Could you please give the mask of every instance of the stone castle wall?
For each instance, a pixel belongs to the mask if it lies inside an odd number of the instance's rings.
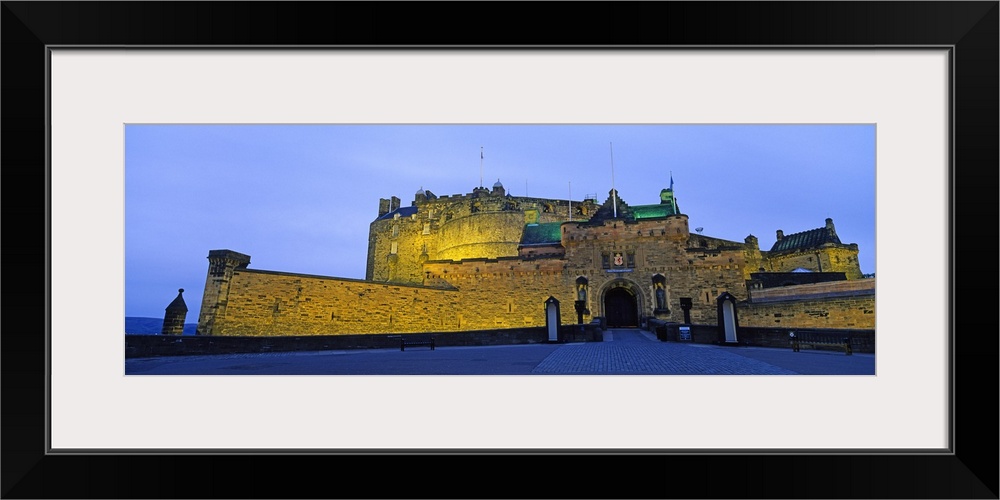
[[[384,281],[420,284],[423,280],[422,264],[426,261],[447,260],[488,259],[517,256],[524,225],[530,223],[562,222],[570,219],[570,204],[575,218],[580,218],[593,213],[597,206],[591,201],[576,201],[507,196],[496,190],[492,193],[483,190],[473,195],[456,195],[436,197],[417,196],[410,208],[413,214],[373,221],[370,226],[366,279],[379,282]]]
[[[875,295],[875,278],[867,278],[867,279],[831,281],[751,290],[751,302],[758,303],[793,300],[808,298],[816,299],[849,295]]]
[[[460,217],[455,217],[441,224],[437,232],[431,232],[437,241],[437,251],[432,260],[458,260],[472,258],[491,258],[517,256],[525,221],[525,215],[517,211],[479,212]]]
[[[722,293],[727,291],[742,300],[747,297],[744,275],[744,252],[741,244],[705,237],[692,237],[688,231],[687,216],[679,215],[663,219],[631,222],[609,221],[597,227],[586,224],[563,224],[563,239],[570,275],[587,277],[591,291],[591,310],[603,315],[600,292],[623,280],[630,282],[640,294],[640,314],[670,321],[683,321],[683,313],[679,306],[680,298],[692,298],[693,307],[689,313],[693,322],[714,322],[717,316],[715,299]],[[626,272],[616,272],[613,265],[610,270],[604,268],[604,257],[619,251],[631,256],[636,266]],[[668,313],[655,313],[654,280],[658,276],[663,276]]]
[[[228,288],[226,309],[222,318],[217,318],[215,331],[199,330],[199,334],[257,336],[282,335],[334,335],[354,333],[394,333],[436,331],[450,331],[460,328],[451,312],[461,305],[457,291],[416,286],[375,283],[367,281],[256,270],[240,269],[233,272]]]
[[[759,327],[875,329],[875,279],[862,279],[790,286],[752,291],[751,302],[738,304],[739,326]]]
[[[551,295],[560,302],[561,324],[576,323],[574,307],[575,295],[575,275],[570,275],[565,268],[565,262],[558,259],[542,259],[530,261],[511,259],[477,260],[457,262],[434,262],[426,264],[424,268],[428,274],[428,283],[450,285],[460,290],[461,308],[457,311],[465,317],[463,323],[470,329],[507,328],[545,325],[544,303]]]
[[[697,324],[715,324],[718,320],[717,298],[728,291],[740,303],[740,325],[765,327],[874,328],[874,293],[856,289],[824,292],[794,287],[753,291],[752,301],[746,282],[754,271],[790,271],[797,268],[845,273],[852,282],[862,281],[855,245],[827,245],[813,250],[775,254],[761,251],[752,234],[741,243],[689,232],[687,215],[631,219],[598,214],[597,203],[535,198],[505,196],[502,188],[491,191],[479,187],[470,195],[439,196],[419,191],[411,207],[400,207],[398,198],[380,201],[379,216],[370,226],[366,281],[246,269],[250,256],[227,250],[211,250],[209,271],[199,321],[198,333],[213,335],[325,335],[463,331],[544,326],[544,303],[550,296],[560,301],[562,324],[576,323],[575,303],[585,282],[585,324],[599,316],[606,316],[604,296],[621,287],[635,298],[639,317],[679,323],[684,321],[681,299],[691,299],[690,322]],[[560,222],[561,242],[519,249],[525,224]],[[657,305],[656,286],[665,290],[665,308]],[[627,262],[619,266],[611,262],[619,252]]]
[[[609,273],[606,269],[575,266],[565,259],[529,259],[509,258],[426,262],[423,267],[426,286],[375,282],[240,268],[215,270],[229,277],[220,283],[209,277],[208,283],[218,287],[216,308],[203,306],[199,322],[199,334],[252,336],[321,335],[464,331],[545,326],[544,303],[550,296],[560,301],[562,325],[576,323],[577,279],[585,278],[587,283],[585,324],[597,316],[606,316],[601,298],[611,287],[624,286],[636,295],[641,316],[674,322],[683,322],[680,298],[692,298],[691,322],[697,324],[717,324],[716,297],[727,291],[742,300],[738,305],[740,326],[752,327],[847,328],[874,329],[874,280],[845,281],[753,290],[751,302],[742,301],[748,296],[742,287],[742,269],[728,260],[741,251],[718,252],[684,249],[681,255],[699,264],[638,267],[627,273]],[[666,277],[668,313],[655,311],[653,280],[658,273]]]
[[[856,245],[836,246],[831,245],[815,249],[779,254],[768,254],[761,266],[768,272],[790,272],[798,268],[802,268],[818,272],[844,272],[849,280],[862,279],[862,274],[858,260],[858,249]]]

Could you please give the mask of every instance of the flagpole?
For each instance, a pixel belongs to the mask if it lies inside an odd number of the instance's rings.
[[[568,182],[568,197],[569,195],[568,204],[568,215],[569,221],[572,221],[572,203],[571,186],[571,182],[572,181]]]
[[[609,142],[609,148],[611,152],[611,159],[612,181],[613,207],[614,218],[617,218],[617,194],[615,188],[614,174],[613,153],[613,144]]]
[[[484,157],[483,152],[483,148],[481,145],[481,152],[480,179],[480,188],[484,187],[483,186],[483,159]]]

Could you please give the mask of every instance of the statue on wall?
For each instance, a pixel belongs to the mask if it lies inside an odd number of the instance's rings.
[[[577,300],[582,301],[586,301],[586,296],[587,292],[586,288],[586,284],[580,283],[582,284],[578,284]]]
[[[666,309],[665,291],[662,284],[658,283],[657,282],[656,287],[655,294],[657,309]]]

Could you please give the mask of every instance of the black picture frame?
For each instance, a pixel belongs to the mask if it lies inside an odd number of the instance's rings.
[[[624,2],[540,3],[442,2],[3,2],[0,12],[3,120],[4,216],[8,237],[1,248],[9,270],[2,326],[2,494],[4,498],[196,498],[415,497],[747,498],[998,498],[996,260],[998,137],[999,2]],[[425,454],[289,455],[189,454],[54,455],[46,453],[47,293],[48,265],[46,47],[53,46],[205,46],[236,47],[281,45],[508,46],[740,46],[951,47],[953,80],[950,258],[951,263],[953,454],[769,455],[712,454],[670,455]],[[335,472],[314,476],[315,467]]]

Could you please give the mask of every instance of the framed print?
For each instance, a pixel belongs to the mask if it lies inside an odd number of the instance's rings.
[[[9,265],[45,271],[31,292],[10,297],[4,341],[4,454],[3,496],[192,496],[291,497],[329,481],[300,477],[305,464],[331,467],[377,488],[343,496],[699,496],[673,486],[683,476],[708,497],[932,497],[997,498],[997,477],[995,440],[976,438],[996,416],[996,371],[996,338],[993,305],[982,303],[994,294],[966,279],[991,274],[996,262],[974,257],[969,241],[988,242],[997,208],[997,2],[799,3],[658,3],[573,5],[574,16],[612,24],[612,40],[569,26],[531,4],[496,4],[264,3],[116,3],[4,2],[4,165],[17,193],[46,193],[26,201],[10,192],[6,220],[21,231],[4,246]],[[123,233],[130,201],[125,163],[131,134],[139,126],[202,126],[185,144],[226,140],[208,127],[265,125],[304,126],[582,125],[865,125],[875,136],[876,171],[858,187],[875,190],[875,259],[878,263],[877,372],[869,377],[725,377],[550,378],[251,376],[134,377],[123,374],[122,326],[130,241]],[[229,203],[237,194],[259,200],[272,195],[262,183],[239,183],[237,175],[262,175],[248,169],[180,181],[165,163],[160,184],[166,193],[202,188],[211,202],[188,211],[189,201],[165,209],[176,221],[210,218],[221,236],[245,214]],[[509,465],[543,473],[557,463],[558,485],[529,492],[504,477]],[[411,480],[445,472],[494,485],[479,493]],[[634,251],[608,249],[608,268],[625,272],[636,264]],[[163,247],[163,265],[202,261],[212,247],[179,257]],[[303,219],[335,230],[368,215]],[[301,244],[299,262],[337,254],[326,242],[318,250]],[[437,20],[465,8],[472,15],[467,29]],[[318,196],[340,197],[339,171]],[[299,175],[286,155],[273,159],[285,176]],[[395,169],[439,173],[429,160]],[[516,42],[562,31],[558,43]],[[143,231],[175,232],[166,216]],[[646,479],[622,484],[620,476],[637,468]],[[591,481],[587,466],[615,472]],[[746,192],[739,206],[768,203]],[[717,175],[748,175],[748,167],[734,167]],[[518,180],[501,189],[531,191]],[[434,19],[417,27],[410,19]]]

